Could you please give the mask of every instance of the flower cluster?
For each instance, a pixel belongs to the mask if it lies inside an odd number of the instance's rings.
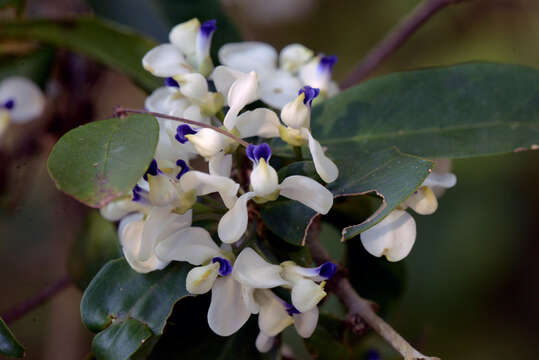
[[[306,176],[289,176],[280,181],[271,161],[272,149],[259,139],[280,138],[293,146],[308,145],[317,172],[325,182],[333,182],[338,176],[338,169],[310,132],[311,103],[321,97],[330,96],[338,90],[330,75],[336,57],[317,56],[301,45],[289,45],[280,53],[280,68],[276,67],[276,51],[268,45],[257,43],[226,44],[218,53],[223,64],[215,68],[209,55],[211,39],[217,25],[213,20],[202,23],[194,19],[173,28],[169,35],[170,43],[159,45],[143,57],[143,67],[156,76],[164,78],[165,86],[157,89],[146,99],[145,107],[149,111],[197,122],[200,127],[158,117],[160,132],[154,159],[132,192],[132,197],[113,201],[101,209],[102,216],[112,221],[120,221],[118,232],[125,259],[136,272],[145,273],[165,268],[171,261],[186,262],[194,266],[187,275],[186,288],[192,294],[211,293],[208,321],[210,328],[219,335],[227,336],[237,332],[252,314],[258,314],[260,333],[255,344],[260,351],[268,351],[273,344],[273,338],[289,325],[294,324],[300,336],[309,337],[315,329],[318,318],[317,304],[325,297],[324,285],[337,269],[335,264],[325,263],[315,268],[302,267],[291,261],[273,264],[249,245],[247,231],[252,208],[283,196],[301,203],[324,215],[333,206],[333,195],[325,186]],[[216,203],[216,195],[220,200],[215,210],[222,213],[217,225],[218,243],[205,228],[194,226],[198,207],[204,199]],[[290,300],[286,301],[270,290],[278,286],[290,290]],[[246,106],[260,99],[271,107],[246,110]],[[246,147],[240,149],[238,139],[252,139],[253,145],[240,140]]]

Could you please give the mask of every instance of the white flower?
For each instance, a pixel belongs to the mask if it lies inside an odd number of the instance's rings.
[[[305,85],[322,88],[324,97],[332,95],[339,91],[337,85],[331,81],[331,70],[336,60],[335,56],[318,57],[309,62],[313,55],[312,51],[299,44],[292,44],[283,48],[279,56],[280,68],[277,68],[277,52],[272,46],[259,42],[226,43],[219,51],[219,59],[222,64],[237,71],[244,72],[254,71],[259,75],[260,87],[260,99],[274,108],[280,109],[295,98],[299,89]]]
[[[336,264],[327,262],[315,268],[309,268],[301,267],[290,261],[281,262],[282,272],[282,277],[288,281],[292,290],[291,295],[292,299],[292,303],[296,309],[303,313],[313,309],[326,295],[324,289],[325,281],[332,277],[337,268]],[[319,284],[316,282],[322,282]]]
[[[274,343],[275,336],[282,332],[288,325],[294,324],[299,335],[305,338],[310,337],[315,330],[318,320],[318,308],[314,307],[306,312],[301,312],[293,306],[282,300],[269,290],[255,290],[255,298],[260,308],[258,321],[260,332],[256,340],[255,345],[260,352],[266,352],[270,350]]]
[[[135,201],[131,198],[123,198],[125,199],[116,200],[109,203],[100,209],[101,215],[106,219],[110,221],[118,221],[130,213],[136,212],[143,213],[147,213],[151,210],[151,206],[144,203]]]
[[[10,122],[21,124],[29,122],[39,116],[43,111],[45,104],[45,99],[43,94],[37,85],[30,80],[19,76],[13,76],[7,78],[0,82],[0,135],[4,132]]]
[[[240,196],[234,205],[221,219],[218,225],[218,232],[220,240],[226,243],[232,243],[238,241],[246,230],[248,219],[247,202],[253,198],[259,202],[271,201],[277,199],[279,195],[298,201],[319,213],[325,214],[331,209],[333,202],[333,197],[332,193],[313,179],[303,176],[296,175],[285,178],[279,185],[276,172],[268,162],[271,156],[271,150],[267,144],[251,145],[246,149],[247,156],[254,162],[254,167],[250,177],[252,190]]]
[[[213,65],[209,53],[211,43],[211,39],[216,28],[215,20],[210,20],[201,24],[197,18],[191,20],[175,26],[169,34],[169,39],[170,43],[159,45],[148,52],[144,57],[142,61],[144,68],[156,76],[163,77],[170,77],[181,74],[191,73],[195,70],[206,76],[212,71]]]
[[[125,257],[130,266],[136,271],[141,273],[145,273],[156,270],[163,269],[169,262],[156,256],[155,249],[158,244],[172,234],[179,236],[183,236],[190,233],[191,229],[192,214],[191,210],[183,215],[176,214],[171,212],[172,209],[167,207],[153,207],[149,212],[147,216],[141,213],[135,213],[127,216],[122,219],[119,226],[118,231],[121,246]]]
[[[323,180],[328,183],[335,181],[338,177],[339,171],[337,167],[333,161],[327,157],[319,142],[314,139],[310,131],[310,117],[312,101],[319,95],[319,90],[306,85],[300,90],[296,99],[284,106],[281,112],[281,119],[287,126],[280,126],[279,129],[281,138],[293,146],[300,146],[307,143],[313,160],[316,171]]]
[[[402,260],[409,254],[415,242],[416,236],[416,224],[414,218],[406,211],[400,209],[396,209],[391,212],[380,222],[364,232],[360,235],[362,243],[366,250],[371,254],[378,257],[385,256],[388,260],[393,262]],[[430,186],[442,188],[448,188],[453,187],[456,183],[456,178],[454,174],[449,173],[441,174],[433,172],[426,178],[421,187],[402,204],[401,208],[410,207],[419,214],[425,215],[432,214],[437,209],[438,203],[436,198]]]

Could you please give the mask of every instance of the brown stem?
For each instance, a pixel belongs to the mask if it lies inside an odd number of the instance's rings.
[[[71,278],[67,275],[59,279],[53,284],[42,292],[37,294],[33,297],[1,314],[1,318],[8,324],[24,316],[29,312],[43,304],[50,299],[60,292],[68,287],[72,284]]]
[[[403,20],[389,32],[387,36],[371,50],[369,54],[355,67],[340,85],[343,90],[359,83],[369,75],[371,74],[374,69],[401,46],[430,18],[439,11],[449,5],[464,1],[462,0],[424,0]]]
[[[388,324],[383,319],[379,317],[373,309],[373,303],[359,296],[345,275],[344,269],[340,269],[328,283],[327,286],[328,291],[333,292],[348,309],[348,320],[351,324],[353,329],[362,329],[361,320],[366,323],[379,334],[396,350],[407,360],[420,359],[428,359],[433,360],[439,358],[425,356],[412,347],[409,343]],[[313,259],[319,264],[329,261],[336,263],[321,244],[318,239],[320,228],[320,223],[319,218],[311,226],[307,240]]]
[[[115,113],[119,115],[127,113],[148,114],[157,117],[178,121],[197,126],[211,129],[224,135],[229,137],[243,146],[246,147],[250,144],[247,142],[225,130],[217,127],[196,121],[164,114],[140,109],[134,109],[118,107],[115,109]]]

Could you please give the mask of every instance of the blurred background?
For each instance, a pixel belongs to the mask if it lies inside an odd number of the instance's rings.
[[[539,265],[536,258],[539,253],[539,152],[522,152],[498,157],[454,160],[453,171],[458,176],[458,185],[444,194],[437,212],[430,216],[416,216],[418,235],[415,247],[403,263],[383,265],[405,279],[403,284],[391,282],[377,284],[393,294],[383,310],[389,323],[424,353],[447,359],[539,359]],[[115,105],[143,108],[145,94],[122,75],[81,56],[61,50],[54,55],[51,78],[45,87],[48,98],[47,113],[39,120],[23,126],[12,125],[0,142],[0,295],[0,311],[4,311],[49,286],[66,273],[66,265],[74,247],[82,232],[88,209],[57,191],[47,173],[46,159],[57,138],[73,127],[89,121],[111,117]],[[220,2],[203,0],[215,18],[223,11],[230,16],[244,39],[269,42],[279,49],[288,43],[299,42],[316,51],[339,56],[334,76],[339,80],[396,24],[420,2],[416,0],[336,0],[224,0]],[[430,20],[399,50],[380,66],[372,76],[403,70],[480,60],[539,66],[539,2],[535,0],[476,0],[449,7]],[[27,359],[83,359],[89,352],[91,334],[81,325],[79,309],[81,291],[70,287],[44,306],[11,324],[12,330],[27,349]],[[206,13],[186,12],[186,16],[162,22],[149,1],[132,2],[128,0],[29,0],[25,12],[26,16],[56,18],[95,13],[113,20],[124,19],[126,23],[160,41],[165,41],[170,26],[195,16],[205,20]],[[383,359],[395,358],[395,354],[373,333],[366,337],[366,348],[378,349]],[[17,50],[17,44],[0,40],[0,64],[6,60],[5,55]],[[14,18],[14,10],[0,10],[0,22]],[[350,246],[350,252],[362,251],[361,246]],[[359,294],[367,295],[358,283]]]

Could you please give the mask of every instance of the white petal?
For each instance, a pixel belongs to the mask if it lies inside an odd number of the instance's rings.
[[[192,294],[203,294],[211,290],[217,277],[219,273],[219,263],[215,262],[204,266],[199,266],[191,269],[187,275],[186,280],[186,289]]]
[[[188,98],[193,99],[200,101],[203,101],[205,97],[208,92],[208,87],[206,78],[199,73],[189,73],[176,76],[174,78],[180,85],[180,92]]]
[[[225,136],[209,128],[204,128],[199,130],[196,134],[186,136],[188,140],[195,148],[198,154],[208,159],[215,155],[219,152],[224,150],[227,145],[229,144],[228,137]]]
[[[258,163],[253,169],[250,175],[250,183],[253,189],[257,196],[267,196],[279,190],[278,182],[278,177],[277,173],[273,167],[266,162],[264,158],[261,158]]]
[[[195,191],[198,196],[202,196],[214,192],[218,192],[222,198],[225,205],[229,208],[233,206],[236,200],[236,195],[239,189],[239,184],[227,177],[207,174],[199,171],[189,171],[182,176],[180,180],[180,186],[184,192]]]
[[[218,235],[222,242],[227,243],[233,243],[237,241],[242,237],[246,230],[248,222],[247,202],[255,196],[255,192],[248,192],[239,197],[232,208],[220,219],[218,226]]]
[[[282,49],[280,53],[279,58],[280,67],[286,71],[291,72],[297,71],[300,67],[306,63],[311,59],[313,55],[313,51],[298,43],[288,45]]]
[[[304,338],[309,338],[313,333],[316,328],[319,316],[318,306],[306,312],[298,314],[293,314],[294,324],[299,335]]]
[[[175,184],[175,180],[166,175],[159,174],[155,176],[148,175],[148,182],[150,186],[149,198],[152,205],[159,206],[165,206],[171,204],[178,196]]]
[[[304,176],[294,175],[284,179],[280,186],[280,195],[300,202],[321,214],[326,214],[331,208],[333,204],[333,194],[323,186],[314,180]]]
[[[247,247],[241,252],[234,263],[232,274],[233,277],[243,285],[259,289],[266,288],[271,288],[283,285],[288,283],[280,275],[281,267],[267,262],[251,248]]]
[[[288,126],[292,128],[298,129],[303,128],[310,128],[310,115],[311,117],[310,107],[304,104],[305,94],[301,93],[292,101],[288,103],[282,108],[281,115],[281,120]]]
[[[234,128],[235,126],[236,119],[241,109],[258,98],[258,78],[255,72],[250,72],[250,73],[237,79],[231,86],[227,95],[227,100],[230,107],[226,115],[223,123],[226,128],[230,130]]]
[[[140,273],[146,273],[164,268],[169,262],[161,260],[154,256],[145,261],[138,260],[138,256],[142,239],[144,226],[143,214],[137,214],[129,215],[121,220],[118,230],[119,239],[126,260],[132,269]]]
[[[169,77],[180,74],[191,72],[191,68],[187,63],[183,54],[178,48],[171,44],[163,44],[154,48],[147,53],[142,60],[144,69],[145,69],[154,75],[160,77]]]
[[[229,43],[220,48],[218,55],[220,63],[239,71],[246,73],[251,71],[255,71],[261,76],[267,72],[275,70],[277,58],[277,52],[271,45],[259,42],[241,42],[237,43]]]
[[[145,108],[149,111],[162,113],[170,115],[175,114],[181,114],[189,105],[189,101],[181,94],[177,88],[167,87],[160,87],[153,91],[151,95],[146,98],[145,103]],[[174,122],[177,128],[178,122]]]
[[[32,120],[42,114],[45,106],[45,98],[40,88],[33,82],[26,78],[18,76],[11,76],[0,82],[0,104],[4,104],[7,100],[14,100],[14,107],[9,112],[10,120],[14,123],[22,124]]]
[[[192,220],[192,212],[190,211],[183,215],[172,213],[170,208],[166,207],[153,207],[149,213],[144,223],[143,234],[138,255],[138,259],[141,261],[145,261],[155,254],[154,248],[159,242],[178,230],[190,225]]]
[[[220,256],[220,250],[213,240],[208,232],[204,228],[196,227],[188,227],[177,231],[158,243],[155,248],[155,252],[159,259],[170,261],[184,261],[194,265],[200,265],[210,260],[215,257]]]
[[[325,93],[328,89],[331,77],[331,73],[327,72],[323,72],[319,71],[320,57],[316,57],[308,63],[301,67],[299,72],[299,76],[303,83],[310,86],[314,88],[319,88],[322,93]]]
[[[169,34],[169,41],[183,53],[189,56],[194,55],[196,50],[196,40],[200,27],[200,23],[198,19],[194,18],[193,19],[177,25],[173,27]]]
[[[308,311],[314,308],[326,295],[326,293],[323,289],[322,285],[317,284],[312,280],[303,278],[298,280],[294,285],[291,292],[292,303],[296,309],[303,313]]]
[[[213,81],[216,88],[218,92],[222,94],[226,100],[229,92],[230,88],[235,81],[239,78],[248,75],[241,72],[230,68],[225,66],[220,65],[216,67],[210,77]],[[227,102],[224,104],[227,105]]]
[[[416,213],[423,215],[428,215],[433,214],[436,210],[438,206],[438,202],[436,197],[433,191],[427,186],[423,186],[417,190],[408,198],[404,201],[404,205],[409,207],[413,209]]]
[[[101,215],[106,219],[110,221],[117,221],[132,212],[146,212],[150,210],[150,207],[145,205],[138,202],[133,201],[130,199],[120,199],[122,200],[113,201],[109,203],[100,209]]]
[[[209,117],[203,116],[201,109],[198,105],[191,105],[185,109],[182,115],[182,117],[188,120],[191,120],[196,121],[207,124],[210,124],[211,122]]]
[[[220,153],[210,159],[208,163],[209,171],[209,175],[221,176],[229,179],[232,167],[232,154],[226,155],[222,153]]]
[[[457,180],[456,176],[452,173],[442,173],[432,172],[425,180],[421,186],[428,186],[432,188],[450,188],[456,185]]]
[[[262,332],[260,332],[257,337],[255,343],[256,348],[259,352],[264,353],[268,352],[273,346],[275,342],[275,337],[266,335]]]
[[[260,96],[261,100],[270,106],[277,109],[281,109],[288,103],[294,100],[297,96],[302,84],[298,78],[285,71],[278,70],[264,77],[260,76]]]
[[[390,261],[399,261],[406,257],[412,248],[415,241],[416,233],[416,225],[412,216],[405,211],[399,210],[394,210],[389,214],[379,223],[360,234],[362,243],[366,250],[371,254],[378,257],[384,255]]]
[[[251,314],[258,314],[260,309],[259,304],[255,301],[254,297],[254,293],[256,289],[242,284],[242,294],[243,300],[247,306]]]
[[[281,300],[269,290],[256,290],[255,297],[260,305],[260,309],[258,321],[260,330],[269,336],[275,336],[281,332],[287,327],[293,323],[293,319],[287,312]]]
[[[241,137],[244,138],[255,136],[266,138],[279,137],[279,125],[280,125],[278,116],[273,111],[266,108],[258,108],[252,111],[246,111],[237,117],[235,125],[236,128],[239,132]]]
[[[332,182],[336,180],[339,174],[338,168],[333,161],[326,156],[319,142],[314,139],[309,131],[305,129],[302,133],[302,135],[307,136],[309,149],[317,172],[322,179],[327,183]]]
[[[241,293],[241,285],[231,276],[217,278],[213,286],[212,291],[211,301],[207,316],[209,327],[217,334],[221,336],[228,336],[238,331],[249,318],[250,313],[246,305],[243,301]]]

